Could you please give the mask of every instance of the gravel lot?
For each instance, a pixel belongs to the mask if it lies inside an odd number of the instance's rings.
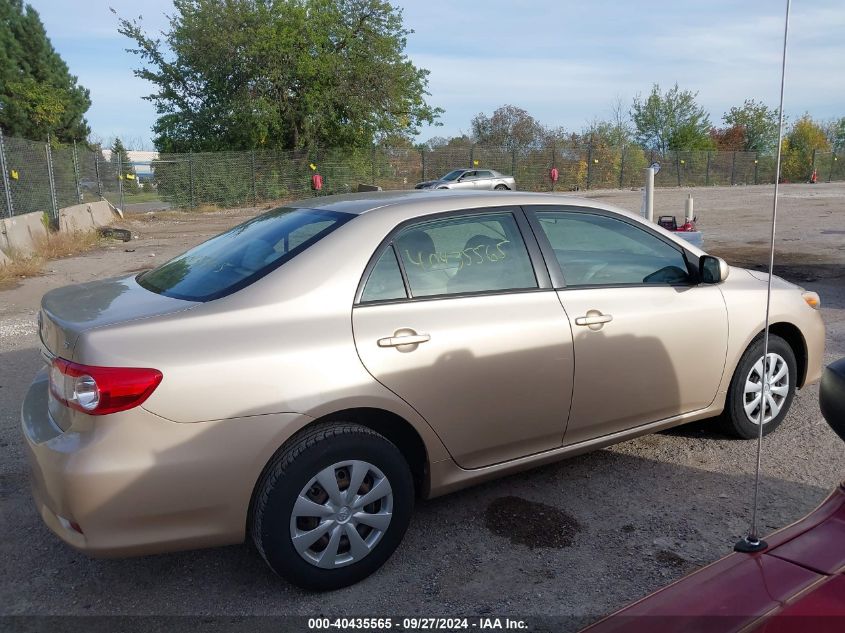
[[[207,213],[195,218],[174,212],[135,216],[124,224],[140,237],[127,244],[115,243],[83,256],[48,263],[43,276],[25,280],[18,287],[0,292],[0,556],[4,571],[0,580],[0,614],[183,614],[204,615],[287,614],[348,616],[421,615],[574,615],[570,628],[599,617],[729,552],[748,525],[755,443],[725,438],[708,421],[643,438],[419,504],[404,543],[381,571],[356,586],[323,595],[305,593],[276,578],[248,545],[127,560],[92,560],[64,546],[43,527],[30,500],[18,418],[19,405],[30,380],[40,365],[34,320],[40,296],[50,288],[150,267],[249,215],[251,211]],[[845,355],[845,184],[784,185],[780,207],[777,273],[821,294],[828,333],[826,361]],[[845,474],[845,451],[819,415],[815,385],[798,394],[786,423],[764,442],[761,530],[766,533],[794,521],[817,505]],[[657,190],[655,212],[683,214],[683,199],[692,191],[707,250],[739,265],[765,265],[772,188],[757,187]],[[639,209],[640,191],[601,191],[588,194],[631,209]]]

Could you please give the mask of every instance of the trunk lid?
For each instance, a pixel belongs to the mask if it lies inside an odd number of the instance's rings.
[[[134,276],[95,281],[56,289],[44,294],[39,315],[39,333],[42,344],[50,355],[72,360],[77,341],[82,332],[122,322],[169,314],[195,307],[198,303],[164,296],[147,290],[140,286]]]

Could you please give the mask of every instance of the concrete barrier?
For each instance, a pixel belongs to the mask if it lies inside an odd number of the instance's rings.
[[[110,224],[114,217],[113,213],[107,201],[102,200],[97,202],[85,203],[71,206],[59,210],[59,230],[68,232],[81,231],[86,231]]]
[[[43,212],[35,212],[0,220],[0,265],[4,265],[12,254],[28,255],[35,250],[35,244],[38,239],[47,235]],[[59,210],[59,230],[67,232],[92,231],[99,227],[109,225],[116,216],[108,202],[102,200],[95,202],[85,203],[64,208]]]
[[[9,257],[12,253],[25,255],[33,252],[36,240],[47,235],[47,229],[44,222],[44,214],[40,212],[34,212],[0,220],[0,249]]]

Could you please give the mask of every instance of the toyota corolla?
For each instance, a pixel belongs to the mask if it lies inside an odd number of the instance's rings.
[[[260,215],[145,273],[54,290],[44,296],[39,317],[44,367],[23,402],[22,425],[32,472],[34,497],[44,521],[64,542],[93,555],[130,555],[238,543],[250,537],[273,571],[302,587],[326,589],[348,585],[375,571],[400,544],[416,499],[435,497],[471,484],[707,417],[743,439],[770,432],[784,420],[796,390],[820,377],[824,335],[817,295],[773,277],[769,362],[762,360],[767,275],[730,266],[633,214],[595,201],[541,194],[462,192],[387,192],[313,198]]]

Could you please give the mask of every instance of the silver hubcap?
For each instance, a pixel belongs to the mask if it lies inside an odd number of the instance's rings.
[[[744,409],[748,420],[755,424],[760,422],[761,407],[763,407],[764,424],[769,422],[780,413],[789,391],[789,370],[785,359],[776,353],[769,353],[767,367],[767,380],[763,376],[763,357],[754,365],[747,376],[744,391]]]
[[[320,471],[301,491],[294,505],[290,523],[291,538],[294,547],[305,560],[318,567],[328,569],[338,568],[358,561],[371,552],[384,535],[392,519],[393,495],[389,481],[379,469],[368,462],[351,460],[334,464]]]

